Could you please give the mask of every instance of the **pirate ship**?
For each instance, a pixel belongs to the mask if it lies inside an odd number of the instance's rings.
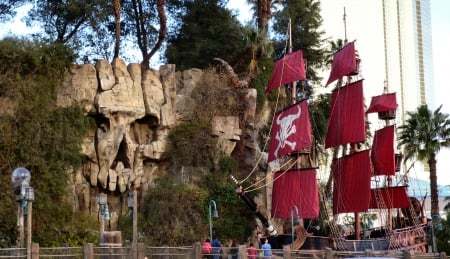
[[[268,215],[263,215],[240,182],[235,179],[238,194],[258,217],[265,227],[273,248],[279,248],[287,244],[293,249],[309,249],[318,250],[329,248],[339,251],[394,250],[410,250],[426,252],[427,246],[426,238],[427,226],[422,206],[418,200],[407,196],[407,183],[398,176],[401,172],[401,155],[395,153],[395,122],[397,105],[395,93],[390,93],[385,85],[383,95],[373,97],[367,111],[364,101],[363,80],[359,72],[359,62],[355,49],[355,42],[350,42],[334,53],[331,71],[326,86],[338,81],[331,93],[330,114],[327,133],[323,146],[333,158],[331,163],[327,187],[319,188],[316,159],[312,157],[313,144],[318,142],[313,140],[308,103],[307,99],[297,100],[296,84],[306,79],[306,72],[301,50],[291,51],[282,58],[276,61],[271,79],[267,87],[266,92],[286,86],[291,90],[292,104],[274,115],[268,152],[268,163],[278,160],[281,169],[273,174],[272,181],[273,186],[270,219],[293,220],[293,210],[303,220],[297,225],[292,224],[291,234],[284,230],[278,231],[270,222]],[[384,126],[375,131],[372,138],[367,119],[369,113],[377,113]],[[377,227],[369,224],[371,219],[378,222]],[[351,220],[343,224],[343,218]],[[326,222],[319,225],[312,222]]]

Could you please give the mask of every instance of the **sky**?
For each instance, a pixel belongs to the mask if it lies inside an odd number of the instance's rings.
[[[446,113],[450,113],[450,14],[450,1],[446,0],[430,0],[432,29],[433,51],[434,81],[436,88],[436,103],[443,105],[443,111]],[[442,149],[437,158],[438,182],[439,184],[450,185],[450,150],[446,149]]]

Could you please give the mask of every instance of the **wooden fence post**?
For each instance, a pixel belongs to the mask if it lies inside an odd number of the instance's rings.
[[[200,242],[196,242],[193,246],[192,254],[192,258],[195,259],[201,259],[202,257],[201,244]]]
[[[37,243],[32,243],[31,250],[31,259],[39,259],[39,244]]]
[[[94,247],[93,243],[86,243],[85,245],[84,243],[83,250],[83,259],[94,259]]]
[[[248,258],[247,255],[247,249],[246,245],[239,245],[238,250],[238,258],[242,259],[246,259]]]
[[[143,243],[138,243],[137,246],[137,258],[140,259],[144,259],[146,255],[145,254],[145,244]]]
[[[326,253],[325,258],[328,259],[333,259],[333,253],[332,249],[328,248],[324,249],[326,250]]]
[[[283,258],[287,259],[291,259],[291,246],[287,245],[285,246],[283,246]]]

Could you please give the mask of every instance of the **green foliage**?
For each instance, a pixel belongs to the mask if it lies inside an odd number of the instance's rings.
[[[161,177],[155,181],[155,186],[149,190],[142,207],[139,220],[140,232],[144,233],[145,237],[143,241],[148,245],[155,246],[160,246],[165,245],[170,246],[191,245],[199,240],[199,236],[206,236],[207,230],[206,218],[204,212],[204,207],[207,202],[208,194],[206,190],[198,187],[185,184],[175,184],[169,177]]]
[[[440,225],[435,227],[437,251],[441,252],[445,252],[446,254],[450,254],[450,245],[448,241],[448,237],[450,236],[450,212],[447,212],[447,216],[446,219],[441,219]]]
[[[215,200],[220,218],[214,220],[214,226],[213,235],[217,235],[222,241],[227,241],[234,240],[242,243],[246,241],[254,228],[254,221],[255,215],[238,196],[235,191],[236,186],[230,181],[230,176],[238,174],[238,165],[236,161],[229,157],[225,157],[220,160],[218,170],[212,174],[205,176],[200,186],[205,186],[209,191],[211,199]]]
[[[405,161],[410,161],[416,158],[422,161],[427,161],[430,169],[430,181],[431,203],[431,214],[435,215],[439,214],[438,190],[437,189],[436,155],[441,148],[448,147],[450,144],[450,122],[449,115],[441,112],[442,105],[433,112],[429,110],[427,105],[420,105],[415,112],[407,112],[407,117],[405,123],[399,127],[399,147],[401,147],[404,153]]]
[[[267,99],[266,98],[265,90],[267,86],[271,76],[274,64],[274,60],[267,58],[261,58],[259,62],[259,68],[258,72],[252,82],[252,87],[253,87],[258,90],[257,91],[257,109],[260,110],[262,109],[264,104]]]
[[[84,214],[81,212],[75,212],[72,222],[69,224],[67,226],[62,233],[61,242],[66,244],[70,247],[78,247],[82,246],[87,243],[94,243],[98,242],[99,233],[97,231],[99,227],[98,225],[98,221],[89,216]],[[62,244],[57,242],[55,245],[59,246]]]
[[[179,124],[172,132],[171,130],[169,137],[172,144],[169,152],[171,158],[175,165],[181,165],[198,167],[202,166],[207,167],[211,167],[211,156],[215,147],[214,139],[208,134],[211,128],[204,125],[202,125],[196,121]]]
[[[118,229],[120,229],[122,237],[122,242],[125,244],[129,242],[131,243],[133,239],[133,215],[131,209],[128,214],[122,214],[119,216],[118,223]],[[144,227],[143,226],[140,221],[140,217],[138,215],[138,225],[142,228]],[[147,227],[146,225],[145,228]],[[140,242],[142,241],[141,239]]]
[[[52,214],[54,220],[59,221],[59,216],[64,220],[58,224],[50,224],[48,221],[44,223],[40,221],[40,224],[45,224],[45,226],[40,226],[36,227],[35,224],[36,220],[40,218],[36,216],[33,219],[33,224],[35,229],[45,228],[45,231],[33,232],[33,242],[39,243],[40,246],[45,247],[59,247],[66,243],[70,247],[82,246],[87,243],[98,243],[98,222],[94,219],[80,212],[76,212],[72,214],[68,215],[67,211],[71,210],[62,203],[64,208],[56,211]]]
[[[286,31],[288,27],[288,22],[291,18],[292,28],[292,42],[294,50],[302,50],[304,59],[307,61],[307,78],[314,84],[319,84],[321,79],[316,71],[325,65],[326,51],[322,45],[325,32],[320,30],[323,21],[320,12],[320,1],[316,0],[286,0],[281,3],[283,7],[282,9],[274,14],[274,23],[273,28],[276,33],[277,38],[275,42],[276,49],[281,53],[287,52],[286,45]]]
[[[449,146],[450,142],[450,120],[449,115],[441,112],[442,105],[434,111],[430,111],[427,105],[422,105],[414,112],[407,112],[408,116],[404,124],[399,127],[400,132],[399,139],[400,137],[399,146],[403,148],[405,157],[406,160],[413,159],[417,156],[418,159],[423,161],[430,159],[430,155],[433,153],[437,153],[441,148]]]
[[[194,89],[191,96],[194,101],[193,114],[193,120],[199,121],[204,125],[210,125],[212,118],[217,115],[222,116],[236,116],[242,113],[244,108],[242,103],[239,100],[235,89],[230,88],[227,81],[220,77],[212,70],[205,70],[200,85]]]
[[[235,57],[244,47],[244,38],[242,26],[237,19],[229,10],[222,6],[218,0],[194,0],[190,1],[185,1],[186,14],[182,18],[182,24],[179,32],[169,37],[167,49],[165,54],[168,63],[177,64],[177,69],[182,70],[193,68],[206,68],[214,58],[218,57],[226,60]]]
[[[33,214],[40,217],[33,217],[33,240],[45,246],[55,242],[63,242],[64,236],[59,234],[73,218],[71,205],[63,201],[70,173],[78,168],[82,163],[81,146],[82,140],[92,123],[85,115],[85,111],[80,104],[69,107],[61,108],[55,106],[55,89],[62,80],[64,74],[73,60],[73,53],[64,46],[59,44],[48,45],[43,43],[10,38],[0,41],[0,67],[2,76],[0,81],[1,103],[9,105],[0,114],[0,145],[5,148],[0,149],[0,187],[7,191],[0,195],[5,204],[0,210],[0,218],[2,222],[0,229],[0,233],[8,233],[10,243],[16,239],[14,228],[17,208],[12,195],[11,173],[16,167],[23,166],[31,172],[31,185],[35,190],[36,199],[33,205]]]
[[[313,131],[314,139],[317,145],[314,146],[318,147],[320,145],[322,148],[324,145],[324,141],[325,141],[328,124],[331,98],[331,94],[324,94],[319,96],[309,105],[311,116],[311,123]]]
[[[27,2],[29,1],[27,0],[10,0],[8,1],[2,1],[0,4],[0,22],[4,22],[9,20],[11,18],[16,14],[16,11],[15,10]]]
[[[223,240],[236,240],[244,243],[253,229],[254,215],[238,197],[235,191],[235,186],[230,180],[230,175],[238,169],[237,161],[229,157],[224,157],[219,162],[216,170],[211,174],[205,175],[197,185],[177,184],[171,177],[161,177],[156,180],[153,188],[149,189],[140,213],[139,222],[140,232],[145,233],[141,241],[153,246],[172,245],[189,245],[209,237],[209,227],[208,206],[211,199],[215,200],[220,218],[213,220],[213,232]],[[124,232],[124,236],[130,238],[131,223],[129,218],[123,217],[123,228],[129,230]]]
[[[212,168],[216,165],[213,164],[214,159],[221,156],[220,151],[217,150],[215,137],[211,136],[211,120],[217,115],[224,116],[239,115],[243,108],[238,105],[240,103],[234,90],[229,88],[226,83],[211,70],[206,70],[198,87],[193,90],[192,95],[192,102],[186,104],[185,109],[192,112],[192,119],[186,122],[180,124],[170,132],[169,138],[171,142],[168,153],[175,166],[188,166]]]
[[[32,24],[39,24],[45,30],[45,35],[39,35],[43,38],[46,38],[53,42],[67,43],[73,46],[80,42],[77,40],[82,38],[83,32],[89,25],[94,24],[99,18],[104,16],[107,9],[106,1],[102,0],[92,0],[88,1],[76,0],[61,1],[57,0],[44,0],[36,2],[34,8],[31,9],[27,17],[27,23]]]

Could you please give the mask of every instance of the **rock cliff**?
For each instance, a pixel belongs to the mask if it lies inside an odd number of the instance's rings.
[[[83,152],[88,158],[82,169],[75,173],[70,186],[70,199],[76,209],[96,216],[98,212],[96,197],[99,192],[107,193],[111,217],[111,225],[115,225],[120,214],[127,211],[127,192],[137,187],[141,198],[157,176],[167,173],[167,163],[164,159],[168,143],[168,136],[171,130],[181,122],[190,120],[194,112],[188,103],[193,102],[192,93],[199,86],[205,71],[192,69],[176,73],[174,65],[162,65],[158,71],[154,70],[141,71],[140,64],[126,64],[122,59],[115,59],[111,64],[104,60],[100,60],[95,64],[75,65],[57,92],[57,105],[66,106],[76,102],[83,102],[87,111],[87,116],[94,117],[97,125],[86,137],[83,146]],[[229,155],[235,150],[237,143],[242,154],[240,163],[252,167],[260,155],[255,133],[256,90],[248,88],[230,90],[230,96],[223,96],[224,101],[239,101],[244,108],[244,113],[240,116],[231,116],[227,114],[211,117],[211,134],[218,139],[217,143],[222,152]]]

